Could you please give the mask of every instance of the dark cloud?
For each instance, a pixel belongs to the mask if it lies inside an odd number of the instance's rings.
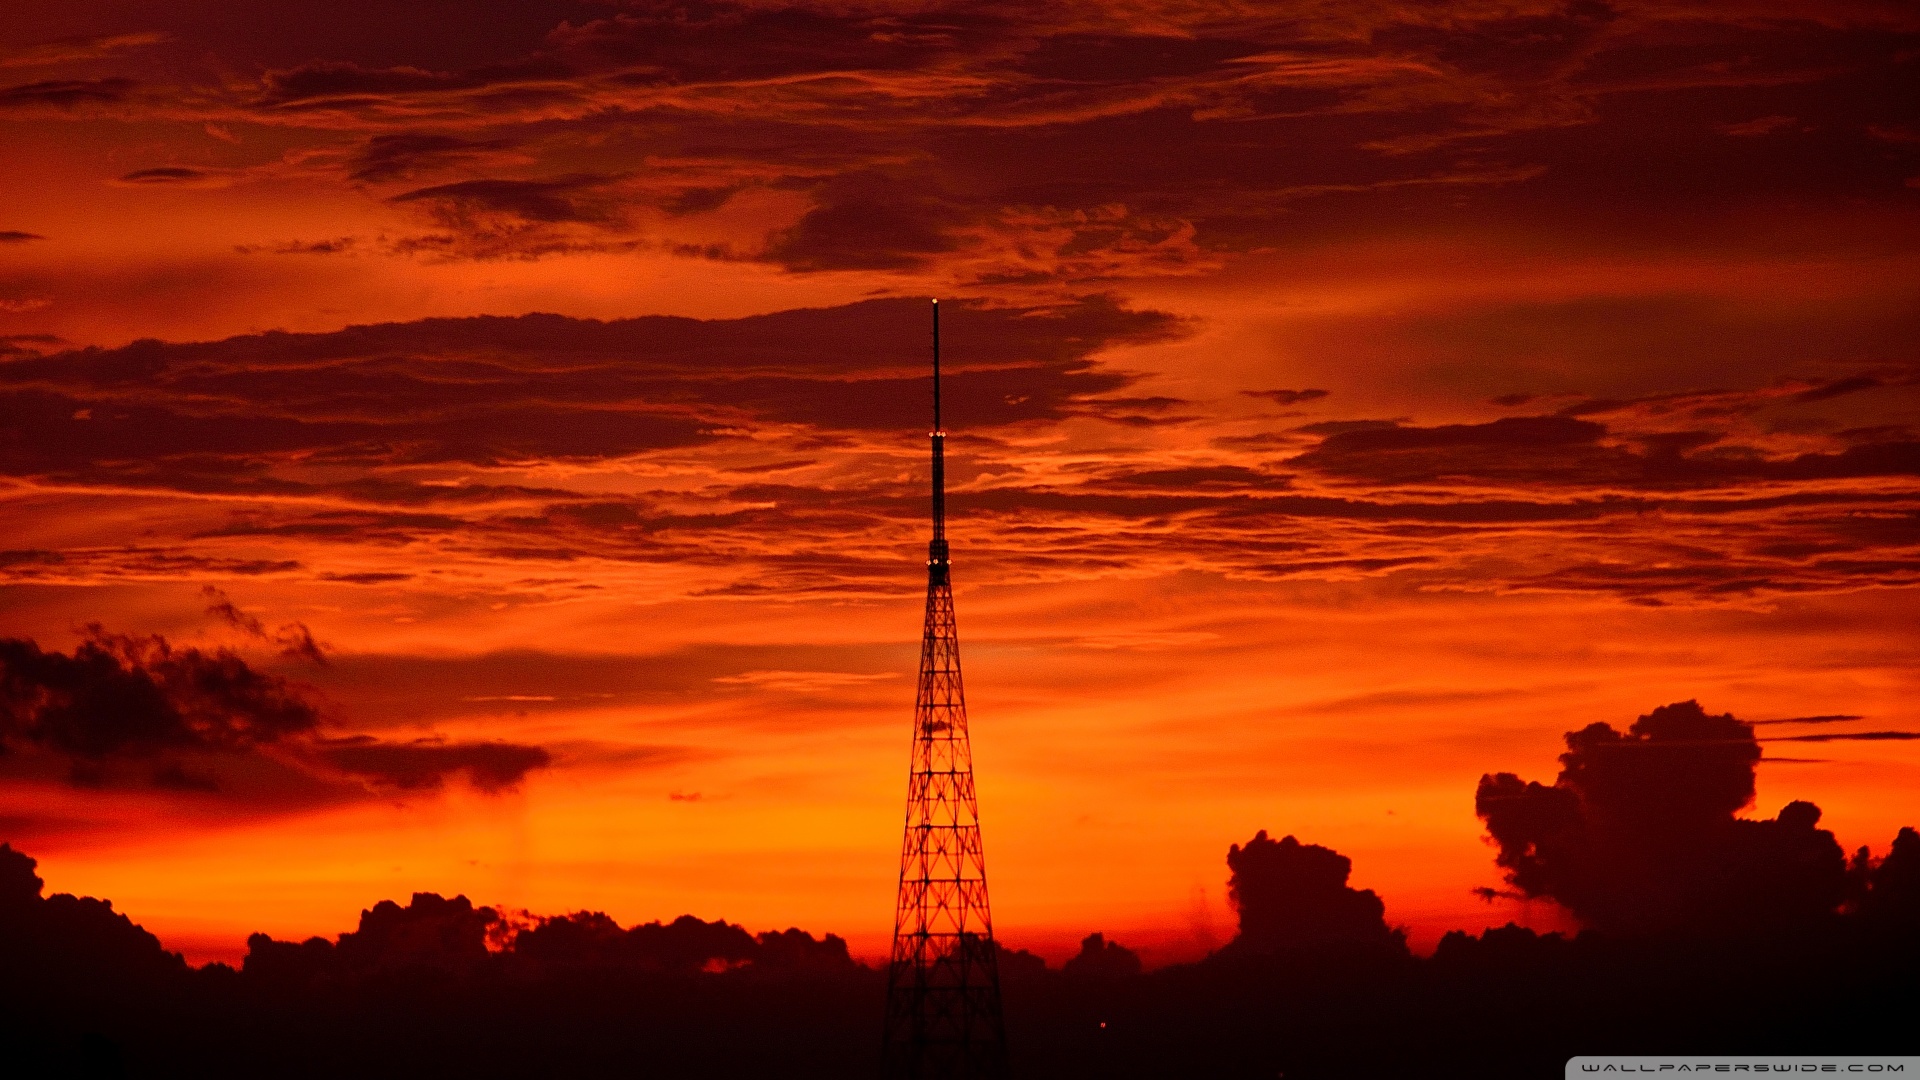
[[[369,138],[350,162],[348,175],[351,180],[366,183],[380,183],[408,178],[420,172],[479,161],[515,145],[512,139],[470,139],[454,135],[424,132],[378,134]]]
[[[138,31],[105,35],[69,35],[18,49],[12,49],[0,58],[0,68],[62,64],[102,59],[131,50],[165,43],[170,36],[163,32]]]
[[[110,634],[94,625],[72,655],[42,651],[32,640],[0,639],[0,773],[10,780],[61,780],[80,787],[143,787],[182,794],[207,795],[262,810],[293,809],[366,796],[370,790],[433,791],[457,775],[478,791],[494,793],[517,786],[528,772],[553,764],[543,747],[498,741],[460,742],[431,737],[391,743],[368,736],[321,737],[321,714],[304,688],[255,669],[233,651],[175,647],[162,638]],[[242,632],[278,645],[285,656],[324,666],[327,660],[304,626],[295,622],[272,633],[215,589],[209,612]]]
[[[1850,741],[1900,741],[1920,739],[1920,732],[1906,731],[1870,731],[1866,732],[1828,733],[1773,737],[1762,741],[1817,742]]]
[[[310,630],[304,623],[296,622],[284,624],[270,634],[259,619],[240,610],[223,591],[213,586],[203,586],[202,595],[209,600],[206,612],[234,628],[255,638],[279,644],[283,656],[321,666],[327,663],[323,646],[314,640]]]
[[[470,180],[419,189],[391,197],[388,201],[395,203],[426,203],[432,205],[437,218],[450,228],[473,228],[488,215],[501,215],[527,222],[547,223],[570,222],[605,224],[613,220],[615,211],[590,196],[613,181],[615,177],[582,174],[540,181],[491,179]]]
[[[177,41],[207,39],[233,70],[265,71],[253,87],[160,86],[149,108],[169,118],[241,119],[372,140],[343,170],[350,184],[385,183],[419,168],[480,166],[511,142],[548,175],[574,166],[586,144],[608,171],[658,174],[610,203],[654,203],[686,212],[755,186],[809,192],[815,205],[767,245],[713,245],[728,257],[766,259],[795,270],[916,267],[939,255],[964,279],[1004,283],[1090,282],[1211,265],[1219,254],[1305,245],[1402,221],[1467,233],[1489,223],[1610,239],[1717,220],[1760,205],[1899,206],[1917,161],[1900,92],[1912,28],[1881,16],[1626,8],[1590,11],[1376,5],[1361,13],[1151,4],[1135,15],[1057,5],[938,4],[902,9],[718,3],[601,8],[568,2],[489,9],[486,34],[443,11],[392,13],[385,37],[286,6],[216,24],[195,11],[154,13]],[[37,103],[122,99],[132,88],[104,81],[31,84],[6,92]],[[447,233],[449,258],[580,250],[579,237],[478,245]]]
[[[1911,827],[1902,827],[1884,857],[1875,864],[1868,849],[1862,848],[1855,857],[1854,868],[1860,873],[1867,891],[1855,901],[1860,914],[1870,922],[1902,934],[1910,941],[1920,935],[1920,833]]]
[[[801,423],[829,429],[892,430],[924,411],[925,378],[899,359],[924,352],[924,302],[877,300],[852,305],[726,320],[655,317],[603,322],[548,315],[447,319],[351,328],[329,334],[266,334],[186,346],[147,341],[114,350],[91,349],[0,364],[0,403],[18,437],[0,444],[0,468],[16,475],[49,474],[188,489],[295,493],[315,490],[309,481],[275,477],[275,462],[317,458],[364,468],[406,463],[610,457],[714,442],[721,431],[759,422]],[[953,416],[973,429],[1064,416],[1078,398],[1123,387],[1128,379],[1094,369],[1089,355],[1111,345],[1164,339],[1183,330],[1179,320],[1094,298],[1046,310],[950,305],[949,324],[968,344],[948,386]],[[374,500],[471,499],[480,488],[430,488],[371,477],[332,488]]]
[[[542,180],[476,179],[431,186],[390,197],[389,203],[418,206],[442,232],[399,240],[396,248],[446,258],[535,258],[560,252],[631,248],[637,241],[617,237],[625,221],[625,201],[614,188],[621,178],[607,175],[575,174]]]
[[[878,173],[839,176],[813,192],[817,204],[794,225],[772,239],[764,255],[792,270],[910,269],[958,246],[952,231],[968,223],[964,210],[954,202],[937,194],[924,177],[907,177]]]
[[[411,66],[372,68],[350,61],[319,61],[284,70],[270,71],[261,78],[261,93],[254,104],[269,111],[311,110],[320,107],[347,108],[360,107],[399,96],[469,90],[536,72],[525,67],[483,68],[464,73],[435,72]]]
[[[0,362],[9,359],[44,355],[67,343],[62,339],[52,334],[8,334],[0,336]]]
[[[1771,820],[1735,818],[1754,798],[1754,769],[1762,754],[1751,727],[1728,714],[1710,715],[1692,701],[1663,706],[1638,719],[1624,735],[1601,722],[1567,735],[1560,776],[1551,787],[1506,773],[1483,775],[1474,803],[1499,851],[1497,860],[1512,885],[1526,896],[1554,899],[1591,927],[1637,933],[1803,922],[1833,911],[1845,896],[1844,858],[1831,833],[1816,827],[1822,812],[1810,803],[1792,801]]]
[[[45,237],[35,233],[16,230],[0,230],[0,243],[22,243],[45,239]]]
[[[266,633],[264,626],[258,619],[245,613],[235,606],[224,592],[212,586],[205,586],[201,592],[210,601],[205,611],[233,627],[256,637],[264,637]]]
[[[22,84],[0,89],[0,110],[48,106],[66,108],[88,104],[112,104],[125,101],[136,84],[132,80],[124,78],[107,78],[96,80],[56,80]]]
[[[61,893],[43,897],[44,882],[35,872],[37,861],[0,842],[0,963],[9,974],[5,992],[10,998],[29,985],[36,996],[62,998],[94,988],[115,987],[124,993],[150,998],[174,990],[188,970],[180,955],[166,950],[156,937],[114,909],[110,901]],[[22,1002],[9,1002],[10,1011],[19,1016]],[[17,1045],[7,1051],[9,1061],[17,1061]]]
[[[1215,466],[1121,472],[1108,475],[1101,479],[1101,484],[1119,487],[1167,488],[1176,490],[1207,489],[1241,491],[1285,488],[1289,478],[1265,473],[1243,466]]]
[[[1809,389],[1794,395],[1793,401],[1804,403],[1822,401],[1864,390],[1874,389],[1884,385],[1881,379],[1870,376],[1854,376],[1832,381]]]
[[[0,639],[0,741],[11,747],[37,746],[89,763],[122,757],[150,757],[176,750],[240,750],[278,743],[313,731],[320,721],[317,713],[285,680],[255,671],[233,652],[175,648],[161,638],[109,634],[96,625],[72,655],[42,652],[32,640]]]
[[[1273,390],[1252,390],[1240,391],[1245,396],[1268,399],[1282,405],[1290,405],[1322,399],[1328,396],[1328,391],[1317,389],[1294,390],[1286,389],[1275,389]]]
[[[234,251],[240,254],[254,254],[258,253],[319,255],[344,253],[353,250],[358,245],[358,239],[350,236],[317,241],[305,241],[295,240],[263,245],[248,244],[235,246]]]
[[[1778,457],[1727,443],[1719,433],[1697,430],[1635,435],[1631,440],[1613,436],[1606,425],[1565,414],[1550,416],[1508,417],[1481,424],[1373,427],[1330,431],[1317,447],[1288,460],[1289,465],[1344,479],[1390,484],[1475,480],[1521,485],[1616,487],[1650,489],[1703,488],[1759,481],[1785,482],[1887,476],[1920,476],[1920,444],[1903,438],[1849,446],[1837,452],[1808,452]],[[1607,403],[1610,412],[1628,403]]]
[[[1318,845],[1302,844],[1290,835],[1276,843],[1262,829],[1244,846],[1232,845],[1227,856],[1229,898],[1239,915],[1239,934],[1228,948],[1247,955],[1301,947],[1358,946],[1404,951],[1404,935],[1386,926],[1383,903],[1372,890],[1356,890],[1347,885],[1352,861],[1332,850]]]
[[[1061,970],[1063,975],[1077,979],[1113,979],[1139,975],[1142,970],[1141,960],[1135,952],[1113,941],[1106,940],[1104,934],[1094,933],[1083,939],[1080,951],[1064,963]]]
[[[134,171],[120,177],[120,182],[131,184],[169,184],[197,182],[206,179],[209,174],[202,170],[184,167],[169,166],[148,168]]]
[[[1390,483],[1429,480],[1464,475],[1526,479],[1555,472],[1555,467],[1570,480],[1575,478],[1573,466],[1584,461],[1607,430],[1600,424],[1563,417],[1509,417],[1482,424],[1462,424],[1433,427],[1369,427],[1329,433],[1317,448],[1290,460],[1288,464],[1336,475]]]
[[[491,793],[516,787],[528,772],[551,765],[552,757],[543,747],[498,741],[454,742],[426,738],[405,743],[383,742],[364,735],[322,742],[316,752],[318,757],[338,771],[405,791],[433,790],[442,787],[449,776],[463,773],[475,789]]]

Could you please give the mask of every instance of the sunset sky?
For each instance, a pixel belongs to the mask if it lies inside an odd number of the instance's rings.
[[[248,933],[338,934],[375,900],[429,890],[542,914],[595,908],[625,923],[681,915],[839,933],[872,958],[890,933],[925,567],[928,297],[941,297],[954,577],[996,927],[1004,941],[1058,958],[1096,929],[1159,961],[1197,956],[1232,935],[1224,853],[1261,829],[1338,849],[1421,950],[1451,927],[1573,925],[1546,903],[1476,897],[1501,881],[1472,800],[1485,771],[1552,781],[1565,732],[1685,700],[1767,725],[1754,816],[1808,798],[1848,851],[1919,823],[1920,499],[1920,16],[1910,2],[1285,2],[1114,0],[1098,3],[725,2],[10,0],[0,37],[0,634],[71,654],[87,635],[162,635],[174,651],[228,649],[316,704],[320,727],[218,749],[81,757],[23,744],[0,756],[0,838],[37,857],[50,889],[103,896],[193,960],[238,958]]]

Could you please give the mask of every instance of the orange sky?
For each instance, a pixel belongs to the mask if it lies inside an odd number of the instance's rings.
[[[51,889],[105,896],[191,958],[235,958],[248,932],[337,933],[374,900],[429,889],[542,913],[601,908],[624,923],[681,914],[840,933],[872,956],[888,934],[924,569],[925,296],[945,298],[955,580],[996,919],[1005,940],[1056,956],[1095,929],[1166,960],[1230,937],[1224,851],[1261,828],[1337,848],[1422,948],[1446,929],[1566,917],[1469,892],[1500,883],[1471,800],[1483,771],[1551,780],[1563,732],[1686,699],[1754,721],[1845,714],[1861,721],[1759,728],[1761,736],[1915,731],[1920,285],[1920,21],[1904,4],[715,4],[248,4],[23,2],[0,31],[0,415],[0,633],[70,652],[86,623],[239,655],[311,689],[331,740],[365,735],[387,746],[537,746],[550,762],[493,791],[458,774],[424,787],[297,762],[208,757],[216,791],[162,788],[125,773],[87,787],[21,753],[0,762],[0,836],[37,857]],[[1807,797],[1849,850],[1916,822],[1920,741],[1842,738],[1768,744],[1754,815]],[[295,623],[323,644],[324,665],[281,653]]]

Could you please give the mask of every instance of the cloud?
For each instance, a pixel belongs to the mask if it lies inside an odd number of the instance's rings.
[[[475,789],[493,794],[518,786],[528,772],[552,765],[552,756],[542,747],[497,741],[469,742],[447,742],[437,739],[421,739],[405,743],[383,742],[366,736],[323,741],[316,752],[319,758],[339,771],[404,791],[438,790],[452,774],[464,774]]]
[[[164,185],[181,184],[196,184],[211,178],[211,174],[199,169],[184,167],[170,166],[143,169],[128,173],[119,178],[121,183],[137,185],[146,184]]]
[[[90,104],[115,104],[125,101],[137,83],[122,77],[96,80],[55,80],[16,85],[0,89],[0,110],[48,107],[67,109]]]
[[[345,61],[319,61],[288,69],[267,72],[261,79],[261,93],[255,104],[267,110],[297,110],[327,103],[342,107],[364,106],[383,96],[470,89],[486,84],[489,75],[481,72],[465,75],[442,73],[409,66],[371,68]]]
[[[203,571],[306,579],[345,574],[422,581],[407,548],[431,543],[439,558],[481,574],[545,563],[556,596],[643,564],[690,568],[689,594],[882,594],[901,588],[895,565],[850,535],[879,539],[923,515],[903,437],[926,411],[924,300],[882,299],[738,319],[574,319],[551,315],[452,319],[18,356],[0,365],[0,396],[21,439],[0,444],[0,473],[64,498],[196,497],[188,528],[136,544],[89,545],[24,538],[0,562],[7,580],[46,582],[161,580]],[[1911,552],[1916,444],[1901,425],[1802,424],[1824,405],[1895,406],[1906,376],[1889,367],[1837,402],[1798,403],[1795,395],[1839,381],[1784,380],[1751,390],[1582,401],[1583,415],[1536,415],[1457,425],[1339,418],[1298,426],[1254,415],[1207,419],[1207,402],[1148,393],[1109,354],[1190,334],[1193,322],[1092,297],[1043,305],[949,304],[953,506],[983,529],[982,569],[1014,582],[1129,573],[1144,565],[1262,580],[1395,576],[1424,588],[1607,594],[1639,603],[1738,604],[1771,594],[1847,590],[1920,580]],[[1207,423],[1207,443],[1177,434]],[[1114,430],[1086,444],[1090,421]]]
[[[923,302],[876,299],[859,304],[729,320],[652,317],[604,322],[545,315],[428,320],[303,335],[273,333],[187,346],[145,341],[117,350],[88,350],[0,366],[0,390],[23,437],[0,450],[0,468],[16,475],[46,471],[202,483],[228,489],[311,491],[307,481],[274,478],[272,465],[317,454],[343,465],[611,457],[714,442],[720,429],[755,423],[801,423],[823,428],[892,429],[923,410],[924,376],[897,358],[922,352]],[[1123,386],[1126,378],[1093,371],[1089,354],[1112,345],[1165,339],[1181,332],[1179,320],[1094,298],[1050,309],[995,309],[955,303],[948,319],[969,343],[949,385],[955,416],[979,428],[1065,415],[1075,398]],[[464,497],[460,488],[418,489],[433,500]],[[869,341],[871,348],[849,354],[839,342]]]
[[[1884,385],[1881,379],[1871,376],[1860,375],[1834,380],[1795,394],[1792,400],[1802,403],[1807,403],[1827,400],[1855,392],[1877,388]]]
[[[1899,830],[1885,857],[1875,864],[1870,861],[1870,853],[1864,848],[1856,855],[1855,868],[1862,871],[1868,891],[1857,900],[1859,912],[1870,923],[1902,933],[1910,940],[1920,929],[1920,833],[1910,826]]]
[[[1328,396],[1328,391],[1317,389],[1294,390],[1286,389],[1275,389],[1273,390],[1245,390],[1240,392],[1245,396],[1267,399],[1282,405],[1290,405],[1319,400]]]
[[[304,623],[296,622],[283,625],[270,634],[259,619],[240,610],[223,591],[213,586],[203,586],[202,595],[209,600],[206,613],[220,619],[228,625],[258,639],[270,641],[281,646],[281,655],[323,667],[327,662],[323,646],[315,641],[309,629]]]
[[[421,172],[494,160],[517,143],[509,139],[470,139],[454,135],[426,132],[403,132],[372,135],[349,162],[349,179],[364,183],[381,183],[405,179]]]
[[[603,175],[580,174],[541,181],[493,179],[470,180],[418,189],[389,198],[395,204],[430,203],[438,221],[449,227],[472,229],[492,216],[500,216],[530,223],[574,222],[605,225],[614,219],[615,211],[589,197],[617,178]]]
[[[899,672],[862,673],[818,671],[753,670],[731,675],[713,677],[712,682],[725,685],[741,685],[770,690],[797,693],[807,693],[851,688],[898,678]]]
[[[101,59],[127,51],[163,43],[169,40],[170,35],[155,30],[107,35],[67,37],[15,50],[0,57],[0,68],[35,66],[81,62]]]
[[[45,237],[35,233],[17,230],[0,230],[0,243],[10,244],[27,242],[46,239]]]
[[[1920,732],[1891,730],[1841,733],[1821,733],[1802,735],[1773,737],[1762,741],[1812,742],[1855,741],[1900,741],[1920,739]]]
[[[262,245],[235,245],[234,252],[241,254],[254,254],[258,253],[315,255],[338,254],[352,251],[359,243],[358,237],[344,236],[326,240],[312,241],[294,240]]]
[[[38,861],[0,842],[0,956],[4,956],[13,984],[9,992],[30,987],[41,1007],[91,999],[104,987],[114,987],[121,994],[154,1000],[176,989],[189,970],[180,955],[166,950],[155,936],[114,909],[110,901],[67,894],[42,895],[45,883],[35,872]],[[21,1049],[17,1043],[7,1051],[9,1061],[19,1063]],[[21,1012],[26,1003],[15,1000],[9,1007]]]
[[[1565,415],[1508,417],[1481,424],[1373,427],[1332,431],[1315,448],[1290,459],[1286,463],[1337,478],[1385,484],[1425,483],[1466,480],[1528,486],[1603,487],[1642,489],[1711,488],[1758,481],[1782,482],[1888,476],[1920,476],[1920,444],[1890,432],[1894,437],[1833,450],[1770,455],[1760,448],[1731,445],[1719,433],[1704,430],[1643,432],[1623,437],[1600,423]]]
[[[1754,769],[1762,754],[1751,727],[1728,714],[1709,715],[1694,701],[1666,705],[1638,719],[1624,735],[1601,722],[1567,735],[1560,776],[1551,787],[1507,773],[1484,775],[1474,803],[1499,851],[1496,861],[1522,895],[1556,900],[1589,926],[1629,934],[1800,923],[1835,910],[1845,894],[1845,861],[1832,833],[1815,828],[1822,812],[1808,802],[1789,802],[1773,820],[1735,818],[1755,798]]]
[[[0,741],[11,746],[36,746],[67,755],[81,763],[122,757],[151,757],[173,750],[240,750],[272,744],[313,731],[320,724],[317,712],[284,680],[253,671],[238,655],[223,649],[210,654],[194,648],[176,649],[162,638],[113,635],[95,624],[72,655],[42,652],[31,640],[0,639],[0,674],[4,675],[4,721],[0,728]]]
[[[262,809],[292,809],[369,795],[368,783],[376,790],[433,791],[458,774],[479,792],[497,793],[517,786],[528,772],[553,764],[543,747],[498,741],[460,742],[430,737],[391,743],[368,736],[323,737],[321,714],[304,688],[252,667],[234,651],[175,647],[163,638],[110,634],[95,624],[71,655],[44,651],[28,639],[0,639],[0,781],[35,782],[58,777],[73,786],[138,788],[221,799]],[[280,644],[284,655],[324,665],[326,659],[304,626],[296,623],[270,635],[258,619],[240,610],[218,590],[209,590],[216,601],[208,610],[250,636]]]
[[[1080,951],[1063,963],[1061,973],[1069,978],[1088,980],[1103,980],[1138,976],[1142,970],[1141,960],[1135,952],[1113,941],[1107,941],[1103,933],[1093,933],[1082,940]]]
[[[1229,898],[1239,916],[1239,934],[1227,948],[1240,954],[1260,954],[1280,949],[1353,945],[1404,951],[1404,936],[1385,925],[1383,901],[1371,890],[1355,890],[1347,885],[1352,861],[1320,845],[1302,844],[1290,835],[1276,842],[1262,829],[1244,846],[1232,845],[1227,856]]]
[[[920,177],[891,176],[876,172],[837,176],[814,192],[816,205],[768,244],[765,256],[792,270],[886,270],[914,268],[959,246],[952,232],[967,221],[957,204],[943,198]]]
[[[724,2],[683,9],[649,5],[603,14],[539,7],[499,13],[485,58],[417,19],[376,44],[348,20],[287,45],[280,25],[208,45],[234,70],[263,71],[257,79],[200,80],[156,63],[139,93],[112,80],[32,83],[3,92],[33,104],[111,101],[118,113],[219,132],[276,125],[306,169],[357,191],[431,174],[439,193],[410,202],[437,227],[382,243],[426,260],[533,258],[639,250],[768,263],[792,271],[924,272],[1017,295],[1208,271],[1237,255],[1280,252],[1404,219],[1486,222],[1607,238],[1762,205],[1770,194],[1847,207],[1898,199],[1913,163],[1908,143],[1887,140],[1909,123],[1874,84],[1897,78],[1902,30],[1880,19],[1764,17],[1753,12],[1528,11],[1376,5],[1360,15],[1317,6],[1276,15],[1233,5],[1132,5],[1127,14],[1053,6],[798,7]],[[1727,138],[1777,117],[1788,93],[1796,120],[1763,137]],[[620,180],[593,191],[553,189],[583,171]],[[111,49],[161,42],[132,34]],[[1635,145],[1632,162],[1609,148]]]

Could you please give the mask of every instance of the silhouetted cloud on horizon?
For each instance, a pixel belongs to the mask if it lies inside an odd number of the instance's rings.
[[[1709,715],[1693,700],[1659,707],[1622,733],[1601,722],[1567,734],[1561,774],[1552,786],[1523,781],[1510,772],[1482,776],[1474,806],[1500,850],[1496,861],[1523,896],[1553,899],[1589,926],[1612,931],[1641,933],[1803,923],[1834,911],[1846,896],[1845,858],[1831,832],[1816,828],[1822,812],[1810,802],[1790,801],[1773,820],[1735,818],[1755,798],[1754,771],[1762,752],[1751,726],[1727,714]]]
[[[1227,950],[1251,955],[1298,947],[1356,945],[1405,952],[1404,933],[1389,928],[1384,919],[1384,904],[1372,890],[1356,890],[1347,885],[1352,860],[1328,848],[1300,842],[1290,834],[1276,842],[1263,829],[1244,845],[1232,845],[1226,859],[1231,872],[1228,897],[1239,915],[1239,933]]]

